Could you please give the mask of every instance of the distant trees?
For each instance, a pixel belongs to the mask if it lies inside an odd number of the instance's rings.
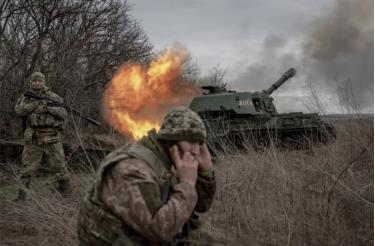
[[[223,68],[219,65],[214,66],[209,70],[207,74],[202,75],[197,61],[193,60],[193,57],[189,54],[186,59],[183,65],[180,77],[184,82],[196,84],[198,86],[209,86],[207,85],[222,87],[227,87],[227,82],[225,77],[226,73],[226,69]]]
[[[104,85],[111,77],[117,66],[124,62],[132,60],[141,61],[150,57],[152,45],[140,26],[129,14],[130,10],[128,2],[119,0],[40,0],[36,1],[18,0],[1,0],[0,5],[0,104],[2,112],[12,112],[16,98],[24,87],[25,80],[35,71],[40,71],[46,74],[48,85],[66,100],[68,104],[73,104],[85,113],[95,117],[98,116],[99,105]]]
[[[226,83],[225,78],[226,70],[225,70],[218,65],[210,69],[208,75],[204,76],[200,78],[200,84],[205,85],[210,85],[214,86],[225,87],[227,86],[227,81]]]

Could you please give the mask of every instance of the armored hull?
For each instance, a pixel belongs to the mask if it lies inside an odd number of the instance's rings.
[[[259,147],[268,146],[272,143],[281,146],[297,148],[303,148],[312,143],[328,143],[336,138],[335,128],[331,124],[324,122],[317,113],[308,113],[296,112],[279,114],[277,111],[270,94],[296,73],[295,69],[291,68],[281,78],[268,89],[260,92],[243,92],[229,91],[222,87],[205,86],[201,88],[208,90],[209,92],[194,98],[189,107],[200,115],[206,125],[210,142],[215,145],[221,145],[233,144],[237,146],[250,146]]]

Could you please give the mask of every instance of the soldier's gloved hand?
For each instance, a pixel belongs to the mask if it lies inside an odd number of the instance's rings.
[[[174,163],[174,170],[172,171],[177,177],[180,182],[185,182],[195,186],[198,176],[198,162],[189,151],[182,154],[182,158],[180,155],[177,145],[173,145],[169,150],[171,157],[171,158]]]
[[[37,102],[36,100],[37,106],[35,110],[36,113],[45,113],[47,110],[47,106],[48,102],[44,100],[38,100]]]
[[[213,165],[211,155],[208,149],[208,147],[206,143],[204,143],[200,145],[199,155],[197,155],[195,156],[199,164],[199,170],[202,172],[206,172],[212,169]]]

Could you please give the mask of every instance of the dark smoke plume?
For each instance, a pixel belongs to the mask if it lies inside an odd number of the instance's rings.
[[[310,31],[307,36],[307,40],[303,47],[305,64],[311,67],[311,76],[320,78],[327,83],[328,88],[343,88],[347,82],[351,82],[351,86],[354,95],[363,108],[373,108],[373,83],[374,79],[373,48],[373,0],[341,0],[336,3],[335,9],[331,12],[319,19],[314,21]]]
[[[234,84],[239,88],[244,89],[251,83],[251,90],[260,90],[266,88],[288,68],[294,66],[299,72],[297,77],[280,89],[281,93],[300,88],[303,83],[309,83],[323,91],[328,95],[336,96],[346,88],[352,90],[343,94],[352,94],[359,106],[358,110],[365,111],[373,111],[373,85],[374,81],[373,44],[373,0],[337,0],[333,8],[325,12],[318,18],[304,26],[301,41],[293,45],[294,40],[284,39],[270,35],[265,39],[262,50],[258,55],[257,63],[250,66],[245,73],[241,74]],[[353,100],[339,100],[348,107],[352,107]],[[284,106],[293,104],[284,97]],[[292,51],[286,48],[291,45],[296,48]]]

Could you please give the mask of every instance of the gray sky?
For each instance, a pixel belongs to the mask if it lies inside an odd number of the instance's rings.
[[[288,67],[295,67],[298,71],[297,75],[272,95],[280,112],[301,111],[305,112],[314,111],[337,113],[346,112],[350,109],[356,112],[373,112],[373,106],[373,0],[290,0],[286,1],[274,0],[261,1],[249,0],[191,0],[187,1],[177,0],[128,0],[132,6],[132,16],[138,20],[158,52],[176,41],[183,43],[198,63],[203,75],[217,65],[226,70],[226,79],[231,89],[249,91],[267,89]],[[312,101],[314,92],[323,106],[318,107]]]

